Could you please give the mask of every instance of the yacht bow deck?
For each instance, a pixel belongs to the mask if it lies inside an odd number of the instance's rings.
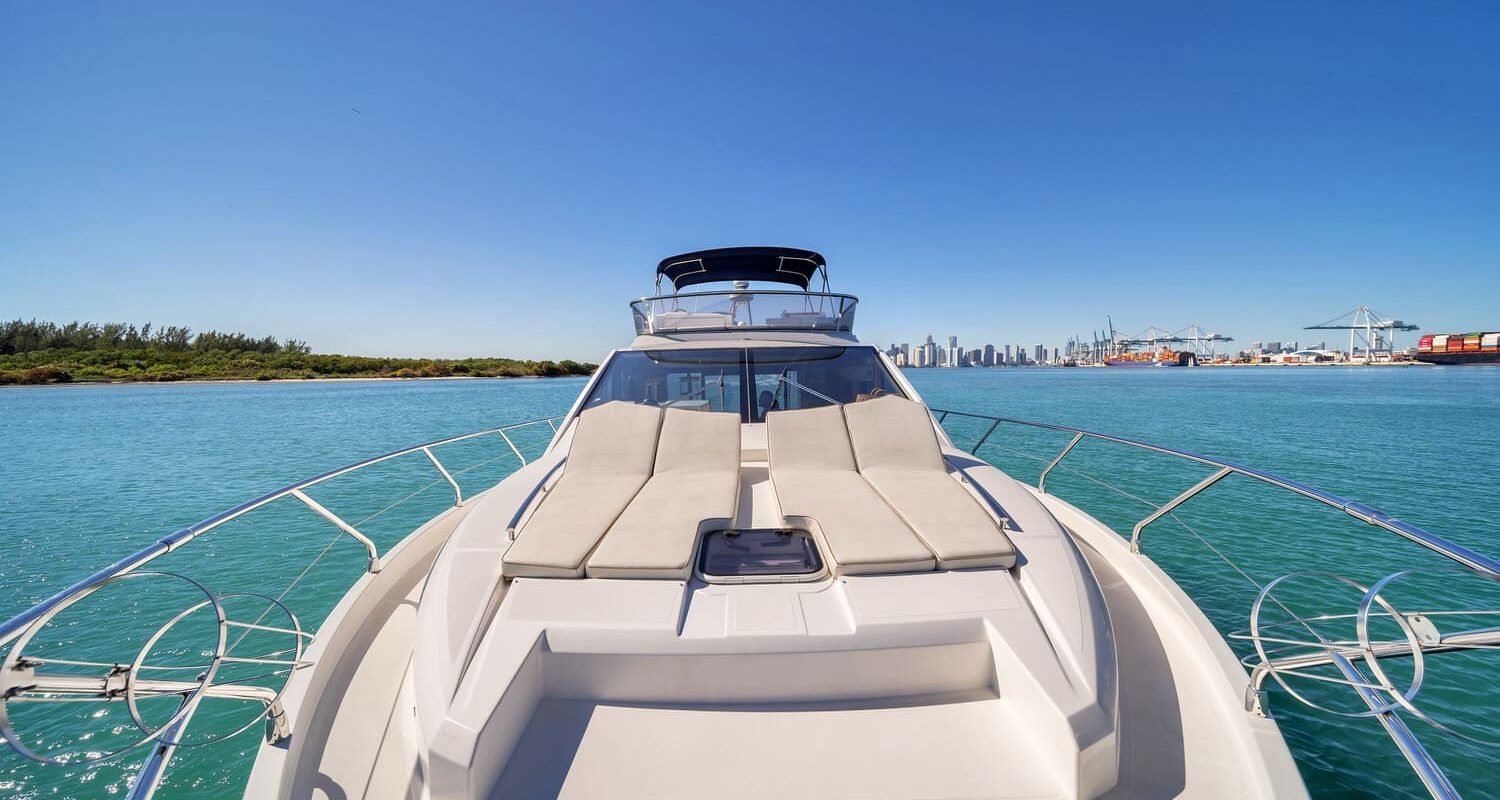
[[[544,489],[535,500],[521,476],[473,502],[434,568],[416,618],[409,692],[415,713],[400,741],[415,737],[426,758],[423,779],[430,796],[686,796],[733,775],[725,796],[946,797],[1092,796],[1115,782],[1114,669],[1106,611],[1078,555],[1034,499],[1017,493],[1002,516],[947,468],[930,415],[912,401],[887,396],[846,417],[842,406],[769,413],[765,430],[728,414],[608,403],[584,412],[561,434],[552,456],[527,468]],[[709,529],[785,529],[790,525],[810,530],[827,561],[827,576],[790,583],[712,583],[691,568],[697,546]],[[894,509],[860,470],[874,470],[891,487],[909,479],[958,509],[947,521],[916,508]],[[1038,544],[1029,587],[1010,573],[1016,553],[1002,520],[1013,520]],[[474,569],[474,555],[495,552],[496,519],[520,516],[500,571]],[[770,770],[747,766],[756,741],[773,743],[801,730]],[[569,493],[611,482],[623,488],[578,501]],[[955,560],[992,568],[954,571],[942,562]],[[327,763],[315,775],[345,770]]]
[[[342,701],[332,685],[320,688],[344,730],[385,731],[383,748],[324,750],[314,769],[303,754],[285,773],[266,772],[266,780],[302,775],[289,794],[318,796],[320,781],[367,797],[399,797],[416,778],[432,797],[682,797],[710,795],[730,797],[1013,797],[1156,796],[1290,796],[1300,789],[1294,770],[1262,772],[1264,759],[1289,758],[1268,719],[1245,724],[1216,652],[1181,636],[1193,623],[1180,607],[1154,623],[1130,582],[1090,549],[1104,586],[1099,599],[1121,640],[1121,671],[1092,675],[1073,662],[1114,653],[1114,639],[1093,641],[1078,612],[1050,604],[1035,584],[1056,584],[1045,565],[1073,548],[1046,526],[1051,517],[1033,492],[972,469],[1016,521],[1016,545],[1029,559],[1018,578],[1007,569],[943,570],[895,575],[856,575],[808,584],[715,585],[700,581],[520,578],[509,581],[491,622],[474,622],[479,643],[459,676],[456,659],[431,658],[443,609],[461,616],[475,604],[458,596],[445,603],[430,595],[410,619],[398,604],[374,640],[392,654],[410,648],[418,659],[362,659]],[[468,508],[431,577],[454,588],[454,570],[474,559],[470,544],[508,515],[521,492],[483,496]],[[762,466],[753,461],[742,468],[741,522],[753,520],[757,503],[776,499]],[[391,762],[408,765],[403,779],[377,783],[364,776],[389,772]],[[1226,746],[1225,729],[1244,729],[1245,748]],[[1118,729],[1108,701],[1118,691]],[[390,707],[369,703],[371,696],[393,698]],[[423,692],[450,679],[455,689]],[[401,686],[373,694],[360,686]]]
[[[1306,793],[1274,721],[1245,711],[1246,674],[1203,614],[1153,563],[1132,551],[1132,543],[1065,502],[1024,485],[942,441],[940,459],[957,470],[945,479],[984,512],[1016,556],[1011,567],[921,570],[852,575],[834,558],[832,576],[809,583],[715,584],[698,575],[619,578],[505,578],[498,566],[507,545],[493,535],[523,506],[544,507],[530,489],[555,477],[587,424],[562,429],[549,455],[450,515],[446,545],[435,563],[402,571],[425,577],[425,585],[403,590],[391,572],[410,557],[399,554],[354,605],[375,603],[390,614],[367,612],[309,653],[333,679],[308,686],[299,673],[288,696],[302,748],[262,755],[247,795],[402,797],[988,797],[1298,797]],[[739,425],[736,528],[767,527],[787,522],[774,476],[776,441],[762,425]],[[696,432],[717,441],[713,412],[668,411],[661,418],[704,424]],[[851,432],[856,474],[873,461],[859,456],[857,424]],[[826,423],[793,442],[828,441]],[[788,413],[784,419],[832,419],[825,411]],[[391,581],[385,602],[370,599],[380,581]]]

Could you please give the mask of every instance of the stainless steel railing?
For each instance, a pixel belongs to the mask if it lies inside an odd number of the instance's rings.
[[[0,676],[0,737],[21,755],[45,763],[78,763],[113,758],[149,741],[157,742],[131,784],[131,798],[149,798],[155,791],[201,700],[213,697],[260,703],[274,724],[268,736],[285,735],[289,727],[279,706],[280,690],[263,687],[213,683],[213,674],[222,662],[253,662],[276,668],[269,675],[280,676],[309,665],[300,659],[303,643],[313,638],[281,601],[308,570],[304,570],[278,598],[252,594],[281,609],[291,621],[286,627],[263,624],[265,615],[251,623],[229,619],[219,598],[196,581],[169,573],[147,572],[141,568],[230,522],[284,498],[293,498],[364,547],[367,574],[381,570],[381,555],[374,541],[361,530],[307,494],[309,488],[381,463],[419,453],[432,465],[439,477],[431,486],[446,482],[453,491],[453,507],[464,504],[464,493],[453,472],[442,462],[436,451],[447,445],[494,435],[504,442],[507,453],[467,469],[513,456],[521,467],[529,461],[512,434],[528,428],[547,426],[547,448],[555,438],[562,415],[515,423],[399,449],[289,484],[170,534],[84,578],[0,624],[0,650],[8,647],[5,674]],[[206,600],[176,616],[154,634],[129,668],[122,664],[30,657],[20,652],[54,616],[106,586],[127,578],[153,577],[184,579],[207,595]],[[6,703],[29,701],[123,700],[129,704],[142,735],[135,744],[100,757],[54,757],[33,752],[19,741],[6,712]],[[219,640],[197,681],[171,681],[149,678],[145,673],[155,669],[177,669],[142,664],[148,650],[169,628],[199,608],[211,608],[218,620]],[[229,629],[271,631],[292,637],[294,656],[248,658],[233,656],[225,635]],[[179,695],[184,699],[178,711],[164,724],[151,730],[134,711],[136,697]],[[74,668],[99,668],[99,676],[46,673],[49,664]],[[418,495],[413,493],[378,513],[384,513]],[[239,730],[247,729],[261,717],[257,717]]]
[[[131,572],[161,556],[179,549],[186,544],[228,522],[285,497],[294,497],[362,544],[369,558],[369,572],[379,572],[380,564],[374,543],[365,535],[305,494],[305,489],[368,467],[421,451],[455,491],[455,506],[462,504],[462,493],[452,476],[433,453],[432,448],[489,435],[499,435],[522,465],[528,462],[509,435],[510,431],[546,424],[556,433],[556,423],[562,416],[527,421],[438,440],[385,453],[287,485],[179,530],[71,585],[0,625],[0,647],[4,647],[17,638],[26,627],[64,600],[116,576]]]
[[[1352,687],[1367,710],[1346,716],[1375,717],[1433,798],[1459,798],[1459,792],[1398,712],[1404,710],[1446,732],[1454,731],[1421,713],[1391,685],[1376,662],[1383,658],[1410,658],[1420,662],[1423,652],[1500,647],[1500,628],[1486,627],[1454,634],[1420,637],[1409,618],[1422,615],[1401,615],[1379,595],[1383,586],[1407,573],[1398,573],[1368,587],[1337,577],[1364,592],[1359,614],[1299,618],[1270,594],[1279,581],[1299,575],[1284,576],[1261,587],[1251,614],[1252,632],[1229,634],[1229,638],[1253,641],[1261,659],[1245,658],[1252,675],[1245,704],[1249,712],[1264,715],[1261,686],[1269,675],[1286,687],[1280,676],[1316,665],[1333,666],[1342,676],[1340,683]],[[1236,474],[1314,501],[1414,543],[1488,579],[1500,579],[1500,561],[1391,516],[1365,504],[1276,475],[1211,456],[1067,426],[982,414],[933,408],[939,425],[952,416],[984,421],[990,423],[968,449],[975,456],[1003,424],[1071,434],[1068,443],[1045,463],[1035,487],[1047,494],[1047,479],[1085,438],[1165,455],[1211,468],[1213,472],[1135,522],[1130,535],[1130,550],[1140,555],[1144,530],[1183,506],[1226,477]],[[1311,636],[1298,654],[1278,657],[1266,654],[1262,633],[1255,630],[1261,607],[1268,602],[1286,610]],[[1408,647],[1399,642],[1371,642],[1366,631],[1372,604],[1382,605],[1410,639]],[[1358,617],[1360,637],[1359,645],[1329,640],[1310,626],[1310,621]],[[1359,664],[1368,664],[1381,679],[1373,682]],[[1248,575],[1216,549],[1217,554],[1248,579]],[[1321,708],[1294,691],[1292,696],[1315,708]],[[1494,610],[1471,613],[1497,615]],[[1268,639],[1285,644],[1287,640]]]
[[[1045,494],[1047,476],[1086,438],[1168,455],[1216,468],[1214,473],[1175,497],[1136,524],[1132,531],[1131,544],[1133,551],[1140,552],[1141,537],[1145,528],[1230,474],[1238,474],[1338,509],[1357,519],[1402,537],[1477,571],[1500,576],[1500,561],[1390,516],[1370,506],[1279,476],[1232,462],[1187,451],[1072,427],[967,412],[933,409],[940,423],[950,415],[991,421],[991,425],[970,450],[976,454],[1002,423],[1074,434],[1073,439],[1047,464],[1036,487]]]

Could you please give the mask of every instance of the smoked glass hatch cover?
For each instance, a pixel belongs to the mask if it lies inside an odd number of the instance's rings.
[[[735,531],[717,531],[708,533],[705,537],[700,557],[700,570],[706,577],[739,577],[785,575],[808,575],[821,572],[823,567],[816,545],[806,531],[791,529],[748,529]]]

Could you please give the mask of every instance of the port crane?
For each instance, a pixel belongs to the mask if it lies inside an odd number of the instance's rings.
[[[1197,324],[1192,324],[1175,334],[1187,345],[1189,350],[1201,359],[1205,358],[1211,361],[1217,356],[1216,347],[1217,343],[1235,341],[1232,337],[1212,332]]]
[[[1418,325],[1383,315],[1363,304],[1353,310],[1321,324],[1305,326],[1304,330],[1348,330],[1350,335],[1349,358],[1353,362],[1357,342],[1364,345],[1364,363],[1373,363],[1379,353],[1385,353],[1388,360],[1394,349],[1394,334],[1398,331],[1411,331],[1420,330]]]
[[[1116,347],[1116,352],[1128,352],[1135,348],[1144,347],[1149,351],[1156,351],[1166,345],[1185,345],[1184,351],[1190,352],[1199,360],[1213,360],[1216,356],[1216,343],[1234,341],[1233,337],[1213,332],[1197,324],[1192,324],[1173,333],[1154,326],[1129,337],[1116,337],[1111,324],[1111,340]]]

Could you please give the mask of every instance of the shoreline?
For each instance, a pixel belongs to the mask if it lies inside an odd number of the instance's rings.
[[[1294,368],[1301,367],[1363,369],[1368,367],[1379,368],[1433,367],[1454,366],[1500,366],[1500,363],[1480,364],[1439,364],[1428,362],[1411,361],[1407,362],[1377,362],[1372,364],[1319,362],[1291,363],[1200,363],[1192,367],[1184,367],[1173,365],[1159,367],[1153,364],[1114,366],[1102,364],[1085,364],[1068,366],[1059,364],[1002,365],[983,367],[961,367],[955,368],[962,370],[981,369],[1111,369],[1117,371],[1134,371],[1149,372],[1158,369],[1239,368]],[[954,369],[950,367],[915,367],[907,365],[897,369],[918,371],[932,369],[943,371]]]
[[[336,382],[412,382],[480,380],[553,380],[563,378],[588,378],[590,375],[555,375],[489,376],[453,375],[451,376],[409,377],[373,376],[365,377],[335,376],[308,378],[231,378],[217,379],[201,378],[167,381],[127,380],[91,380],[30,384],[0,384],[0,390],[72,387],[166,386],[184,385],[253,384],[267,384],[290,383],[306,384]]]

